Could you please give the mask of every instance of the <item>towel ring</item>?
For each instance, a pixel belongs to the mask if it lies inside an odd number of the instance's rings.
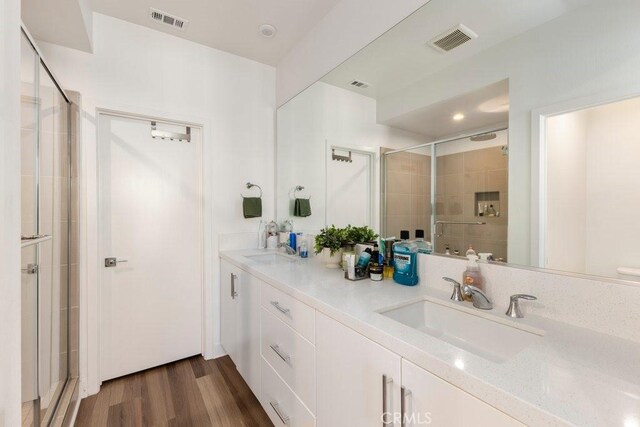
[[[252,187],[257,187],[260,191],[260,195],[257,197],[262,198],[263,193],[261,188],[259,185],[248,182],[246,184],[246,188],[249,189],[254,188]],[[244,198],[245,197],[243,194],[239,194]]]
[[[305,189],[305,187],[303,186],[297,185],[299,186],[296,186],[293,192],[293,199],[296,199],[296,193]],[[311,196],[310,195],[308,199],[310,200]]]

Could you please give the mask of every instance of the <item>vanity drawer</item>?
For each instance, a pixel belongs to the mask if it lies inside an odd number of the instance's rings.
[[[262,282],[261,293],[261,304],[271,313],[298,332],[313,344],[315,341],[315,313],[314,309],[298,301],[294,298],[278,290],[265,282]]]
[[[308,410],[295,394],[290,390],[266,360],[262,357],[261,380],[262,387],[261,392],[261,403],[267,413],[275,426],[304,427],[310,427],[315,426],[315,418]]]
[[[285,382],[297,395],[311,411],[315,413],[316,392],[315,377],[315,346],[308,341],[295,331],[264,308],[261,308],[261,347],[262,355]]]

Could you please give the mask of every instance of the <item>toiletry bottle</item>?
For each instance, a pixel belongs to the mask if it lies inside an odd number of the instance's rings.
[[[424,240],[424,230],[417,229],[415,232],[416,239],[414,243],[416,244],[419,253],[423,253],[428,254],[432,253],[432,246],[430,242]]]
[[[447,244],[445,247],[445,255],[451,255],[449,246]]]
[[[305,237],[300,244],[300,257],[303,258],[307,258],[308,256],[308,249],[306,239]]]
[[[467,258],[471,255],[477,255],[471,244],[470,243],[468,250],[467,250],[465,255]]]
[[[380,253],[379,248],[377,243],[374,243],[374,244],[371,256],[371,262],[374,263],[380,264],[381,262],[380,257]]]
[[[493,205],[494,204],[491,204],[488,209],[487,215],[491,217],[495,217],[496,215],[496,211]]]
[[[482,276],[477,262],[478,258],[476,255],[468,255],[468,260],[467,267],[463,274],[463,278],[462,283],[465,285],[471,285],[476,287],[484,291],[484,281]],[[467,301],[471,300],[471,296],[463,295],[463,296]]]
[[[396,283],[409,286],[413,286],[418,284],[417,265],[417,246],[412,242],[408,242],[409,232],[405,230],[401,232],[401,241],[394,244],[394,269],[393,278]]]

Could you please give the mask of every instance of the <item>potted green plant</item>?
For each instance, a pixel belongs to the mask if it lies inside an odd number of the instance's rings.
[[[315,238],[314,246],[316,254],[322,254],[323,259],[327,268],[339,268],[342,256],[342,247],[345,242],[345,229],[336,228],[333,224],[332,226],[322,229],[320,232]]]
[[[360,243],[366,243],[373,242],[379,236],[374,231],[374,230],[367,226],[356,227],[349,225],[344,229],[345,240],[346,239],[346,244],[353,245]]]

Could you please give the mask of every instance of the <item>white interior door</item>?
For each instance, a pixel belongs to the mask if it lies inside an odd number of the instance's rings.
[[[100,299],[100,376],[103,381],[201,353],[202,303],[202,264],[201,129],[191,128],[191,142],[151,138],[151,121],[100,114],[98,130],[99,159],[100,259],[101,266]],[[158,129],[185,134],[185,126],[158,123]],[[105,260],[108,256],[120,259],[115,266],[105,267]]]
[[[334,224],[338,227],[344,227],[350,224],[355,226],[372,225],[372,199],[371,195],[372,177],[372,155],[351,151],[351,162],[333,160],[331,150],[328,151],[326,182],[327,194],[326,225]],[[336,149],[336,154],[344,155],[350,151],[347,149]]]

